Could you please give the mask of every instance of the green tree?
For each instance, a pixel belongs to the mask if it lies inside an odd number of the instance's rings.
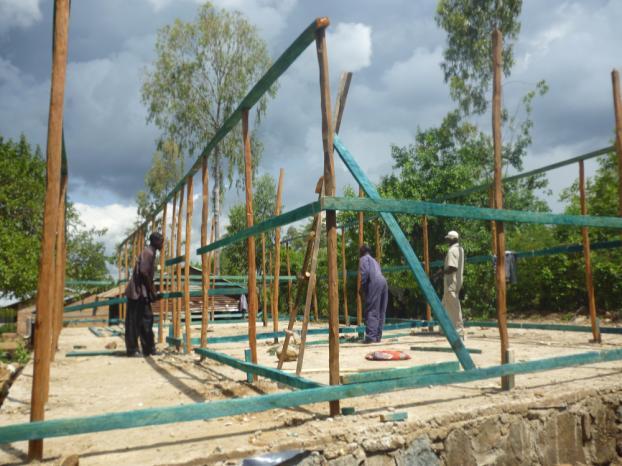
[[[31,295],[37,284],[38,269],[45,189],[45,164],[38,146],[33,151],[23,134],[17,142],[0,138],[0,294],[12,295],[18,298],[24,298]]]
[[[498,27],[502,32],[504,38],[503,57],[503,69],[505,76],[509,76],[514,62],[513,48],[521,27],[519,17],[522,7],[522,0],[439,0],[435,17],[437,24],[447,32],[447,46],[443,53],[444,60],[441,65],[446,82],[450,85],[450,94],[465,114],[481,114],[485,112],[490,100],[490,86],[492,78],[492,65],[491,32]]]
[[[176,142],[183,153],[187,152],[191,156],[203,148],[237,106],[250,88],[269,67],[270,61],[266,45],[259,35],[257,30],[241,13],[220,10],[207,3],[199,8],[196,20],[190,23],[178,20],[158,32],[155,64],[146,72],[142,89],[142,98],[148,109],[148,121],[154,123],[163,131],[163,138]],[[219,225],[222,200],[226,179],[231,185],[236,172],[243,172],[243,154],[242,139],[237,131],[233,131],[214,150],[209,159],[211,175],[214,179],[212,198],[216,227],[215,239],[220,237]],[[267,109],[267,97],[263,97],[256,106],[255,119],[256,124]],[[253,155],[259,158],[261,146],[255,141]],[[274,96],[276,90],[272,89],[268,95]]]

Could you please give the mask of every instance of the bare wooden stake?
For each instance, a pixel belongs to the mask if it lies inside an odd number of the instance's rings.
[[[129,278],[129,272],[128,253],[129,247],[127,241],[124,245],[124,286],[128,286],[127,285]],[[120,319],[124,322],[127,307],[126,303],[121,303],[121,314]]]
[[[267,289],[266,266],[266,249],[265,234],[263,233],[261,234],[262,256],[262,318],[263,326],[267,327],[268,314],[267,301]]]
[[[187,190],[186,224],[185,245],[184,278],[184,293],[185,315],[186,350],[189,355],[192,350],[191,314],[190,307],[190,273],[191,251],[192,215],[193,217],[193,176],[188,176],[187,181]]]
[[[163,210],[161,223],[162,243],[162,248],[160,251],[160,270],[159,274],[160,278],[159,283],[159,292],[162,293],[165,291],[165,275],[166,237],[167,213],[168,203],[165,203]],[[164,307],[167,300],[160,300],[159,307],[158,343],[164,343],[164,328],[163,330],[165,311]]]
[[[363,321],[362,299],[361,280],[361,274],[359,269],[357,272],[357,290],[356,297],[357,315],[356,319],[357,323],[357,327],[361,325]],[[363,246],[364,242],[364,216],[363,212],[358,212],[358,246],[359,250]],[[359,186],[359,197],[364,197],[364,192],[361,186]]]
[[[210,275],[208,254],[201,255],[202,285],[202,308],[201,331],[201,338],[200,342],[201,348],[205,348],[207,343],[207,333],[209,317],[209,285]],[[202,200],[201,223],[201,247],[207,245],[208,237],[208,221],[209,199],[209,172],[206,156],[202,161]]]
[[[339,303],[337,257],[337,231],[336,212],[329,209],[326,213],[328,278],[328,306],[329,328],[329,384],[334,385],[339,384]],[[324,154],[324,182],[326,196],[335,196],[336,188],[333,153],[333,128],[331,114],[331,104],[328,63],[325,35],[325,28],[316,30],[316,48],[319,66],[322,119],[322,135]],[[330,413],[332,417],[340,414],[340,400],[330,401]]]
[[[173,199],[172,207],[171,230],[169,245],[169,257],[175,257],[177,225],[177,217],[178,193],[175,193]],[[176,291],[176,265],[171,265],[169,270],[168,287],[168,291],[172,292]],[[172,325],[173,329],[173,335],[176,335],[176,319],[178,303],[178,299],[174,298],[171,301],[171,323],[168,325]]]
[[[346,246],[346,239],[345,228],[343,225],[341,230],[342,242],[342,252],[341,256],[342,262],[342,272],[343,304],[344,321],[345,325],[349,326],[348,300],[347,293],[347,273],[346,252],[345,254]]]
[[[179,196],[178,216],[177,223],[177,233],[176,238],[177,242],[176,257],[180,257],[182,253],[182,236],[183,214],[184,192],[185,187],[182,186]],[[182,300],[176,297],[175,301],[177,304],[176,309],[176,314],[174,317],[174,334],[175,338],[181,338],[181,322]],[[182,290],[181,275],[181,263],[176,263],[176,274],[177,280],[176,291],[181,292]]]
[[[500,29],[495,29],[492,34],[493,56],[493,101],[492,116],[494,159],[494,188],[495,206],[499,209],[503,209],[502,166],[501,104],[501,78],[503,70],[502,58],[503,38]],[[503,222],[496,222],[497,254],[496,273],[497,309],[501,346],[501,358],[502,364],[508,363],[509,338],[507,328],[506,285],[505,262],[505,239]],[[502,377],[502,387],[506,390],[510,388],[510,381],[508,377]]]
[[[66,172],[61,175],[61,184],[59,204],[59,210],[57,228],[54,265],[55,265],[54,313],[53,311],[52,334],[51,361],[54,361],[60,335],[62,329],[64,308],[64,291],[65,275],[66,253],[66,240],[65,236],[66,230],[66,198],[68,181]]]
[[[273,330],[275,334],[274,343],[278,342],[278,338],[276,335],[279,328],[279,290],[280,268],[280,229],[278,226],[275,230],[275,255],[273,277],[272,309],[273,325]],[[280,168],[279,177],[276,199],[275,216],[280,215],[281,211],[282,188],[284,175],[284,169]]]
[[[251,359],[253,363],[257,363],[256,328],[256,321],[258,302],[257,303],[256,280],[255,243],[254,236],[250,236],[247,241],[248,277],[248,304],[249,308],[248,325],[249,344],[251,351]],[[245,180],[246,202],[246,215],[247,227],[253,226],[254,222],[252,185],[252,172],[251,145],[249,127],[249,109],[244,109],[242,114],[244,151],[245,161]],[[252,379],[257,380],[254,374]]]
[[[382,247],[381,243],[380,224],[378,218],[375,222],[375,238],[376,246],[375,244],[376,254],[376,259],[379,264],[381,264],[382,260]]]
[[[53,294],[54,274],[55,241],[58,218],[60,187],[63,115],[63,107],[66,71],[69,13],[69,0],[55,0],[54,17],[51,86],[47,141],[47,164],[46,171],[47,177],[38,283],[36,299],[36,314],[34,342],[34,360],[30,421],[39,421],[44,419],[44,411],[49,385],[51,342],[51,329],[53,306],[52,298]],[[29,441],[28,456],[29,460],[41,460],[43,456],[43,439]]]
[[[318,290],[317,283],[314,289],[313,299],[314,315],[314,319],[316,323],[320,321],[319,310],[318,297],[317,288]]]
[[[288,278],[287,285],[288,294],[287,296],[288,308],[288,312],[291,313],[293,305],[292,302],[292,291],[291,270],[290,257],[290,253],[289,240],[286,243],[286,260],[287,274]]]
[[[601,343],[601,336],[597,321],[596,311],[596,304],[591,265],[591,250],[588,227],[582,227],[582,241],[585,265],[585,278],[588,297],[588,306],[592,330],[593,340],[597,343]],[[587,215],[587,203],[586,198],[585,175],[584,162],[582,159],[579,163],[579,180],[580,202],[581,215]]]
[[[618,169],[619,181],[618,185],[619,203],[619,215],[622,216],[622,99],[620,89],[620,79],[618,70],[614,69],[612,72],[612,83],[614,107],[615,125],[615,131],[616,149],[618,157]]]
[[[426,275],[430,276],[430,267],[429,244],[429,235],[428,220],[427,216],[423,216],[423,248],[424,268]],[[426,318],[427,322],[432,320],[431,309],[430,305],[426,300]]]
[[[216,274],[215,267],[216,267],[214,251],[209,253],[208,266],[208,270],[212,273],[213,277],[212,282],[212,288],[215,288],[216,278]],[[216,218],[213,214],[212,219],[210,237],[210,243],[213,243],[215,240]],[[210,297],[211,307],[211,319],[215,321],[215,296]],[[209,281],[209,275],[208,277],[208,283]]]

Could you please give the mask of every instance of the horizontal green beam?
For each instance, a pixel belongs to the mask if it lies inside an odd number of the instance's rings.
[[[242,371],[248,374],[253,374],[264,377],[269,379],[289,386],[294,388],[305,389],[320,387],[322,384],[301,377],[286,373],[280,370],[269,367],[240,360],[226,354],[203,348],[197,348],[193,351],[202,356],[208,358]]]
[[[79,319],[81,318],[73,319],[67,319],[63,320],[63,324],[69,324],[92,323],[103,322],[118,323],[120,319],[109,319],[106,317],[102,317],[104,318],[89,318]]]
[[[166,266],[174,265],[176,264],[185,262],[185,255],[183,256],[179,256],[172,258],[166,260],[165,263]]]
[[[216,288],[208,290],[208,296],[236,296],[248,293],[248,289],[240,287],[231,287],[229,288]],[[163,293],[159,293],[158,296],[169,299],[174,298],[183,298],[184,294],[183,292],[167,292]],[[195,290],[189,292],[190,297],[202,297],[203,295],[202,290]]]
[[[322,210],[335,210],[392,213],[474,219],[475,220],[493,220],[507,222],[566,225],[607,228],[622,229],[622,218],[616,217],[606,217],[582,215],[571,215],[486,208],[449,204],[442,204],[410,200],[324,197],[322,201]]]
[[[316,19],[300,34],[272,65],[253,87],[243,99],[237,108],[225,121],[223,125],[210,140],[186,175],[184,175],[159,206],[147,216],[147,220],[137,229],[146,228],[151,218],[155,218],[167,202],[171,201],[176,193],[180,191],[189,176],[194,176],[200,168],[203,159],[208,157],[211,152],[241,120],[243,111],[251,109],[274,84],[278,79],[315,39],[316,30],[324,28],[328,25],[328,21],[324,22],[320,19]],[[128,241],[129,237],[122,242],[121,246]]]
[[[91,303],[87,303],[67,306],[64,309],[65,312],[69,312],[82,310],[87,309],[92,309],[98,307],[102,307],[109,306],[114,304],[127,303],[127,297],[123,297],[121,298],[112,298],[107,300],[101,301],[95,301]]]
[[[507,322],[507,328],[523,329],[544,330],[578,332],[591,333],[592,329],[591,326],[584,326],[561,324],[524,323],[512,322]],[[465,321],[464,325],[468,327],[490,327],[497,328],[499,324],[495,321]],[[622,334],[622,327],[599,327],[600,333],[607,334]]]
[[[109,285],[112,286],[120,284],[114,281],[106,280],[66,280],[65,283],[66,286],[84,285],[105,286]]]
[[[256,236],[263,232],[269,231],[282,226],[313,216],[320,212],[320,203],[316,201],[280,215],[272,217],[265,221],[261,222],[234,234],[225,237],[208,245],[198,248],[196,252],[200,255],[204,254],[208,252],[222,248],[228,245],[236,243],[252,236]]]
[[[279,393],[250,397],[128,411],[85,417],[78,417],[17,424],[0,427],[0,445],[20,441],[75,435],[94,432],[212,419],[265,411],[280,408],[290,408],[302,405],[351,398],[414,388],[472,382],[504,376],[530,373],[603,362],[622,360],[622,348],[608,351],[583,353],[531,361],[515,363],[465,371],[423,375],[366,383],[325,386],[284,393]]]
[[[345,374],[340,377],[341,384],[363,383],[408,377],[416,375],[433,374],[458,371],[460,368],[458,361],[451,361],[417,366],[406,368],[397,368],[385,370],[375,370],[359,373]]]
[[[125,356],[127,352],[116,350],[101,350],[99,351],[70,351],[65,354],[66,357],[80,357],[101,356]]]
[[[453,352],[453,348],[444,347],[422,346],[410,346],[410,350],[414,351],[431,352]],[[470,353],[475,354],[482,354],[482,349],[467,348],[466,350]]]
[[[610,146],[605,148],[604,148],[581,155],[545,166],[532,170],[503,178],[503,183],[511,182],[541,174],[562,167],[607,154],[615,150],[615,146]],[[463,197],[475,193],[488,191],[493,184],[489,183],[488,184],[484,184],[449,194],[433,200],[433,202],[440,202],[460,197]]]

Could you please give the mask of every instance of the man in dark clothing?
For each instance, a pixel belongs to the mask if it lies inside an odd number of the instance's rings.
[[[152,328],[154,319],[151,305],[158,297],[153,282],[155,267],[156,252],[161,250],[164,241],[161,233],[155,232],[149,236],[149,244],[138,257],[130,279],[125,292],[128,302],[125,324],[125,335],[126,351],[128,356],[138,356],[138,339],[140,339],[143,356],[149,356],[156,353],[154,333]]]
[[[371,256],[371,250],[366,244],[360,247],[360,253],[359,268],[361,276],[361,292],[364,293],[365,305],[365,313],[366,335],[364,343],[372,343],[381,341],[388,301],[388,286],[385,277],[382,275],[380,266],[376,260]]]

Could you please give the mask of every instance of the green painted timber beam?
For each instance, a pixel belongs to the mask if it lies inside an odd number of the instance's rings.
[[[510,176],[504,177],[502,181],[505,183],[538,175],[558,168],[576,163],[596,157],[601,156],[614,151],[616,146],[610,146],[605,148],[604,148],[581,155],[536,169]],[[432,201],[435,202],[440,202],[460,197],[466,196],[470,194],[489,191],[491,183],[488,183],[445,195]]]
[[[410,367],[408,368],[397,368],[385,370],[375,370],[359,373],[345,374],[340,377],[341,384],[365,383],[377,381],[388,380],[398,378],[408,377],[416,375],[433,374],[458,371],[460,369],[458,361],[444,362]]]
[[[429,352],[451,352],[454,350],[451,348],[444,347],[426,346],[410,346],[410,350],[414,351]],[[467,348],[467,352],[475,354],[481,354],[483,350],[472,348]]]
[[[183,256],[179,256],[172,258],[166,260],[165,263],[166,266],[174,265],[176,264],[185,262],[185,255]]]
[[[123,297],[121,298],[112,298],[107,300],[101,301],[96,301],[89,303],[80,304],[67,306],[64,309],[65,312],[69,312],[82,310],[87,309],[92,309],[98,307],[102,307],[109,306],[114,304],[127,303],[127,298]]]
[[[222,248],[228,245],[236,243],[252,236],[256,236],[263,232],[269,231],[282,226],[313,216],[320,212],[320,202],[316,201],[300,207],[280,215],[272,217],[265,221],[256,224],[251,227],[231,235],[225,237],[208,245],[198,248],[196,252],[200,255]]]
[[[557,214],[549,213],[486,208],[451,204],[443,204],[410,200],[403,200],[364,198],[348,198],[326,197],[322,199],[322,210],[360,211],[365,212],[397,213],[417,215],[435,216],[489,221],[493,220],[506,222],[565,225],[583,227],[592,227],[622,229],[622,218],[598,216]]]
[[[148,215],[146,220],[138,229],[147,227],[151,218],[155,218],[163,208],[165,203],[170,202],[173,197],[184,185],[189,176],[193,176],[197,173],[201,166],[203,159],[208,157],[211,152],[240,121],[244,110],[250,110],[275,83],[278,79],[315,39],[316,31],[328,27],[328,18],[318,18],[311,23],[292,43],[279,57],[242,100],[234,112],[227,118],[222,126],[208,143],[186,175],[184,175],[174,188],[168,194],[162,203]],[[120,246],[128,241],[129,237],[122,242]]]
[[[118,350],[102,350],[98,351],[71,351],[66,353],[65,357],[79,357],[100,356],[126,356],[126,352]]]
[[[608,351],[582,353],[524,362],[514,363],[464,371],[423,375],[366,383],[325,386],[290,392],[190,404],[175,406],[152,408],[82,417],[66,418],[9,425],[0,427],[0,445],[20,441],[31,440],[156,425],[204,420],[265,411],[280,408],[290,408],[302,405],[363,396],[422,387],[464,383],[500,377],[506,375],[514,375],[544,371],[595,363],[618,361],[622,359],[622,348]]]
[[[247,288],[237,287],[232,287],[230,288],[216,288],[208,290],[208,296],[236,296],[248,293]],[[167,292],[163,293],[159,293],[158,296],[169,299],[174,298],[183,298],[184,294],[183,292]],[[196,290],[189,293],[190,297],[202,297],[203,295],[202,290]]]
[[[591,326],[583,326],[563,324],[526,323],[512,322],[507,323],[508,328],[523,329],[560,331],[592,333],[592,329]],[[468,327],[490,327],[497,328],[499,324],[495,321],[465,321],[464,325]],[[622,327],[599,327],[600,333],[607,334],[622,334]]]
[[[240,360],[226,354],[203,348],[197,348],[193,351],[202,356],[208,358],[242,371],[248,374],[253,374],[264,377],[277,382],[287,385],[291,387],[305,390],[311,388],[321,387],[322,384],[294,375],[286,373],[280,370],[269,367]]]
[[[441,327],[463,368],[467,370],[475,369],[475,365],[449,318],[429,278],[394,216],[383,208],[380,214],[401,251],[414,276],[436,319]],[[350,172],[369,198],[364,200],[375,202],[386,202],[381,200],[376,188],[335,133],[333,141],[334,148]],[[322,198],[322,202],[325,206],[329,198]],[[332,205],[331,209],[338,210],[339,208]]]

